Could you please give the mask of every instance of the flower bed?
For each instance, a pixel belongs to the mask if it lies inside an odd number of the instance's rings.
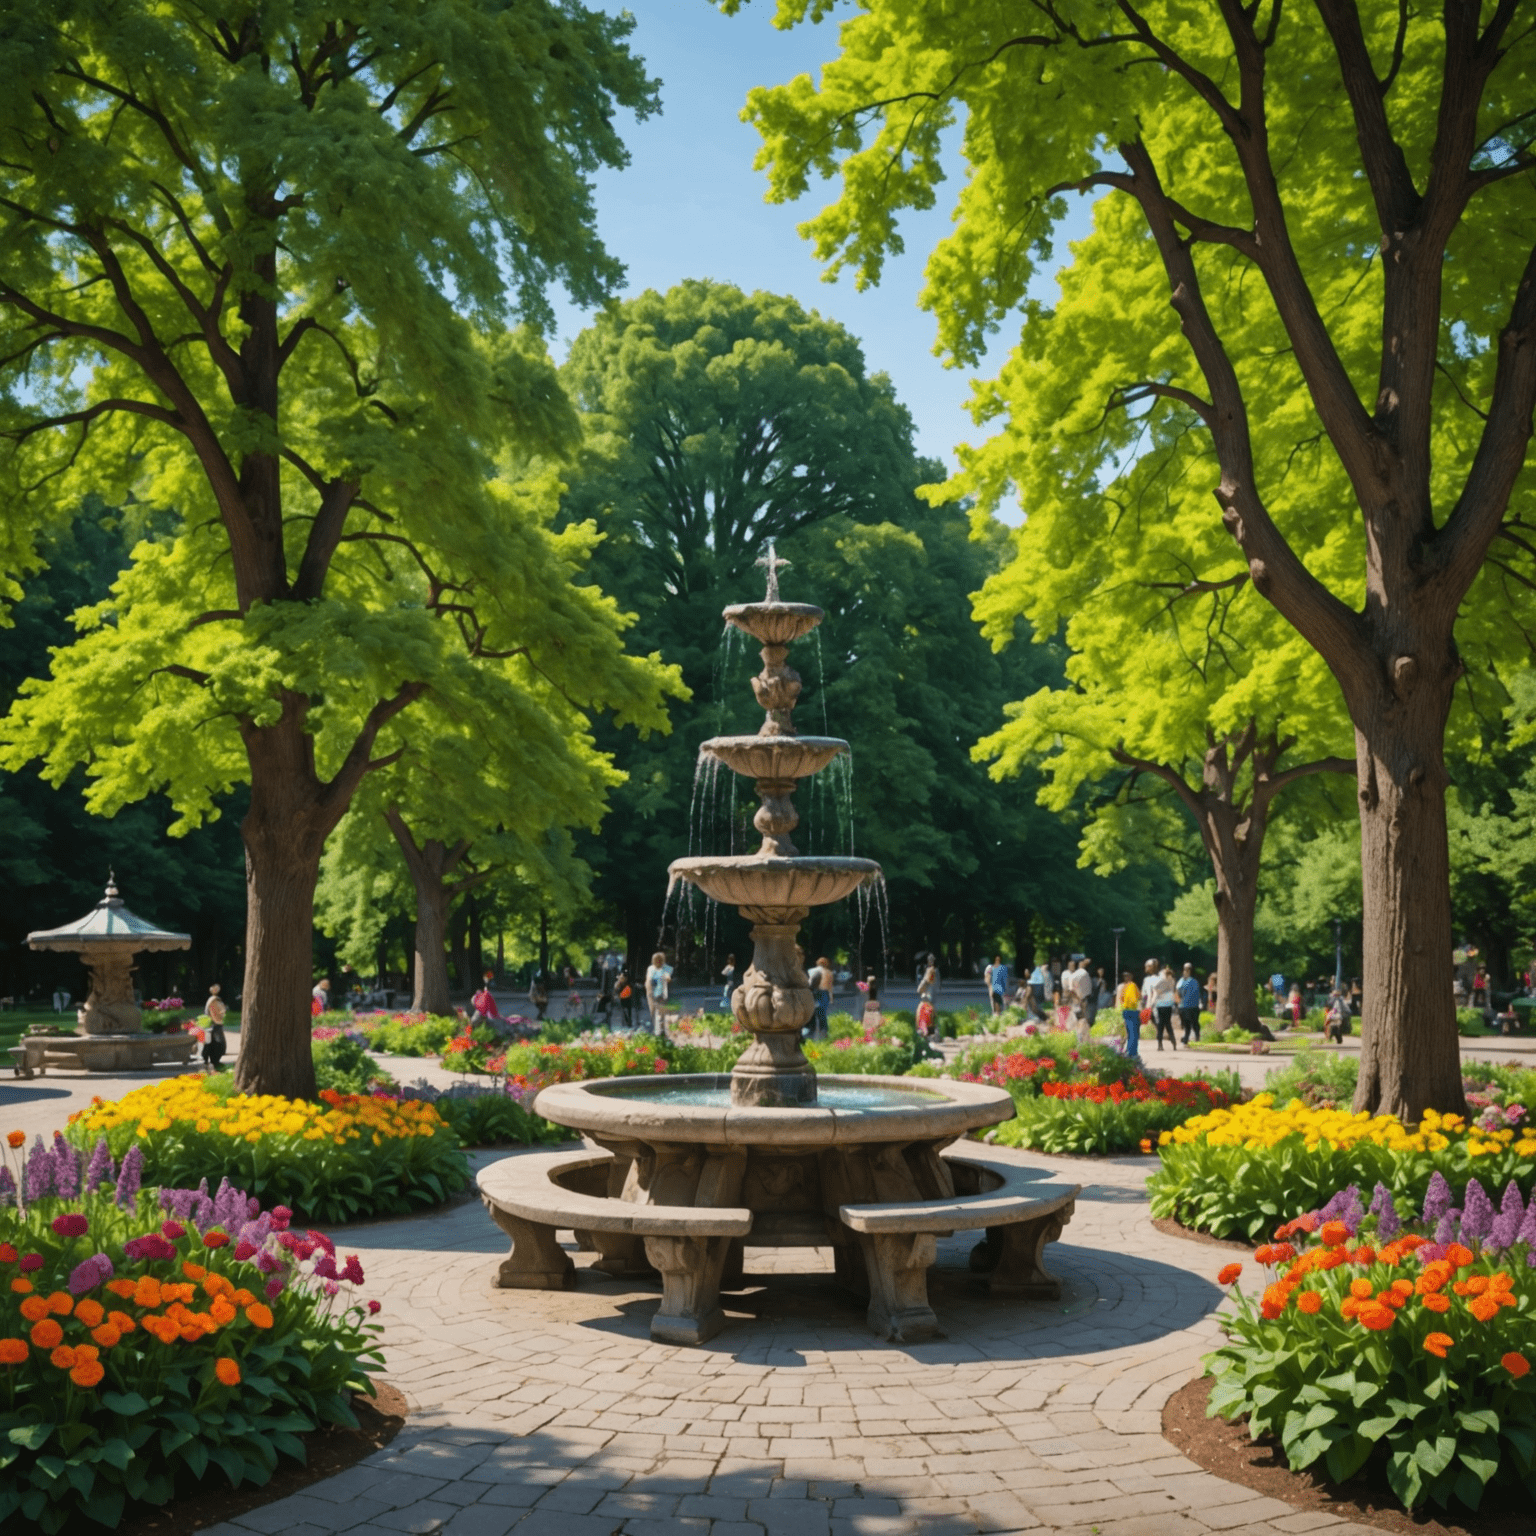
[[[1027,1147],[1048,1152],[1104,1155],[1151,1150],[1153,1138],[1184,1123],[1187,1119],[1227,1105],[1227,1094],[1204,1080],[1148,1079],[1138,1074],[1127,1083],[1044,1082],[1037,1096],[1016,1100],[1016,1118],[999,1127],[995,1139],[1000,1144]]]
[[[319,1104],[232,1093],[228,1079],[189,1075],[144,1086],[113,1102],[99,1102],[70,1118],[69,1139],[82,1148],[104,1135],[116,1157],[137,1144],[143,1156],[147,1181],[172,1187],[203,1178],[226,1178],[267,1204],[281,1203],[311,1220],[346,1221],[372,1215],[398,1214],[440,1203],[469,1184],[469,1170],[457,1136],[430,1103],[377,1096],[350,1096],[324,1090]]]
[[[1536,1493],[1536,1317],[1536,1201],[1527,1207],[1516,1184],[1506,1186],[1498,1211],[1477,1178],[1468,1179],[1463,1210],[1455,1209],[1450,1184],[1432,1173],[1417,1230],[1405,1228],[1390,1190],[1378,1184],[1367,1216],[1355,1186],[1340,1191],[1321,1209],[1286,1223],[1253,1256],[1268,1280],[1257,1297],[1237,1287],[1235,1311],[1222,1320],[1229,1341],[1205,1360],[1216,1380],[1209,1407],[1231,1419],[1247,1416],[1251,1435],[1276,1434],[1293,1470],[1323,1462],[1331,1479],[1343,1482],[1375,1455],[1383,1456],[1390,1485],[1407,1507],[1456,1501],[1476,1510],[1488,1485]],[[1218,1277],[1223,1285],[1235,1282],[1244,1266],[1230,1263]]]
[[[1435,1173],[1462,1190],[1473,1176],[1499,1189],[1513,1180],[1526,1198],[1536,1177],[1536,1135],[1507,1126],[1489,1132],[1429,1110],[1417,1130],[1410,1131],[1394,1118],[1311,1108],[1296,1100],[1276,1109],[1271,1094],[1261,1094],[1249,1103],[1198,1116],[1159,1137],[1160,1167],[1149,1181],[1152,1215],[1175,1219],[1219,1237],[1259,1238],[1289,1211],[1317,1206],[1343,1186],[1383,1184],[1400,1204],[1421,1204]]]
[[[364,1272],[354,1255],[339,1266],[333,1243],[320,1233],[292,1231],[289,1210],[268,1210],[236,1188],[141,1190],[143,1153],[137,1142],[115,1167],[106,1137],[98,1139],[83,1172],[79,1150],[58,1137],[51,1149],[38,1141],[17,1173],[0,1168],[0,1386],[0,1525],[17,1518],[27,1530],[57,1531],[76,1513],[111,1529],[132,1501],[162,1506],[184,1481],[200,1479],[214,1467],[233,1483],[267,1481],[280,1455],[305,1456],[298,1435],[326,1424],[356,1425],[348,1402],[381,1364],[372,1315],[379,1307],[353,1298]]]

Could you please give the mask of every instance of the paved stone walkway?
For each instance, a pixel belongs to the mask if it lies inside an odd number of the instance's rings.
[[[339,1235],[342,1250],[361,1254],[370,1292],[384,1300],[389,1377],[416,1410],[393,1445],[346,1473],[213,1529],[214,1536],[444,1531],[459,1536],[868,1536],[1033,1531],[1109,1536],[1184,1536],[1213,1530],[1268,1536],[1328,1528],[1339,1536],[1365,1536],[1365,1528],[1291,1507],[1206,1474],[1160,1435],[1160,1410],[1215,1341],[1219,1249],[1159,1234],[1146,1219],[1143,1159],[1084,1161],[1012,1154],[1047,1176],[1085,1182],[1074,1221],[1048,1254],[1067,1284],[1060,1303],[990,1301],[965,1271],[970,1235],[943,1244],[931,1295],[949,1339],[910,1347],[879,1344],[865,1328],[861,1308],[832,1285],[829,1253],[748,1249],[748,1288],[727,1298],[729,1327],[703,1348],[654,1345],[647,1335],[659,1292],[597,1274],[573,1247],[579,1279],[571,1292],[500,1291],[491,1283],[506,1242],[475,1204],[439,1216],[354,1227]]]

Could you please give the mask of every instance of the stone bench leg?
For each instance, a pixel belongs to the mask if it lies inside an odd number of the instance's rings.
[[[654,1278],[656,1268],[647,1258],[643,1239],[628,1233],[596,1231],[590,1234],[596,1249],[602,1256],[594,1262],[592,1268],[612,1278]]]
[[[987,1274],[989,1294],[1030,1299],[1059,1300],[1063,1282],[1044,1267],[1043,1254],[1046,1244],[1058,1240],[1075,1207],[1068,1205],[1061,1210],[1036,1219],[987,1229],[986,1239],[972,1250],[970,1264],[973,1271]]]
[[[664,1343],[695,1345],[705,1342],[720,1332],[726,1322],[718,1293],[731,1237],[649,1236],[645,1238],[645,1252],[662,1277],[663,1293],[660,1308],[651,1321],[651,1339]]]
[[[498,1227],[512,1239],[512,1252],[500,1265],[497,1283],[502,1288],[559,1290],[572,1288],[575,1278],[573,1262],[556,1241],[556,1231],[554,1227],[527,1221],[488,1204],[487,1208]]]
[[[859,1239],[869,1286],[868,1322],[874,1332],[890,1342],[908,1342],[944,1337],[927,1298],[927,1270],[936,1260],[937,1238],[931,1233],[859,1233]]]

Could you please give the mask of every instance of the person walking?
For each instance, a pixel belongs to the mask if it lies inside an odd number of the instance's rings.
[[[832,990],[835,974],[827,957],[819,957],[811,973],[810,980],[815,1008],[813,1019],[812,1038],[825,1039],[828,1033],[828,1017]]]
[[[1000,1016],[1006,1006],[1009,981],[1009,967],[998,954],[989,970],[989,986],[992,1012],[994,1016]]]
[[[534,1009],[537,1022],[543,1023],[548,1005],[548,990],[544,972],[535,967],[529,990],[529,1002]]]
[[[1034,966],[1029,979],[1031,1010],[1036,1018],[1042,1021],[1046,1018],[1046,1000],[1047,990],[1050,980],[1050,973],[1042,961]]]
[[[1201,989],[1198,979],[1194,976],[1192,963],[1186,962],[1183,966],[1181,975],[1176,984],[1175,993],[1182,1029],[1183,1042],[1187,1047],[1200,1040]]]
[[[221,986],[217,983],[210,985],[209,994],[203,1011],[209,1020],[209,1029],[201,1051],[202,1061],[214,1072],[218,1072],[227,1047],[223,1025],[227,1010],[221,995]]]
[[[1156,959],[1149,959],[1146,963],[1142,991],[1143,1007],[1150,1010],[1156,1033],[1157,1049],[1162,1052],[1165,1032],[1170,1048],[1177,1050],[1177,1042],[1172,1025],[1175,991],[1171,968],[1159,965]]]
[[[1066,1007],[1066,1019],[1070,1024],[1075,1022],[1079,1044],[1086,1044],[1088,1037],[1084,1007],[1084,986],[1091,984],[1091,978],[1086,970],[1081,970],[1077,961],[1070,961],[1068,967],[1062,974],[1061,983],[1063,1001]]]
[[[615,991],[620,1006],[623,1028],[632,1033],[634,1026],[634,1011],[635,1001],[633,985],[626,968],[621,968],[615,984]]]
[[[1140,992],[1130,970],[1123,970],[1116,996],[1116,1003],[1120,1010],[1126,1038],[1125,1055],[1129,1058],[1139,1059],[1140,1010],[1141,1004]]]
[[[983,974],[984,994],[990,1001],[992,996],[993,963],[988,963],[985,968]],[[997,1010],[994,1004],[992,1011],[996,1014]]]
[[[312,991],[312,997],[311,1010],[312,1016],[318,1016],[329,1008],[329,997],[330,983],[328,978],[323,978],[317,982]]]
[[[918,984],[918,999],[936,1005],[936,993],[938,985],[938,974],[935,957],[930,953]]]
[[[661,1040],[665,1040],[665,1018],[670,984],[673,968],[667,964],[665,953],[658,951],[653,954],[652,961],[646,972],[646,993],[651,1019],[651,1030]]]
[[[719,1008],[728,1013],[732,1010],[732,994],[735,986],[736,968],[736,956],[732,953],[726,957],[726,962],[721,971],[722,983],[722,991]]]

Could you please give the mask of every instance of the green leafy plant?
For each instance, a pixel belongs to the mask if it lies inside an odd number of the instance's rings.
[[[1295,1098],[1308,1106],[1347,1107],[1352,1103],[1358,1076],[1358,1059],[1354,1056],[1309,1049],[1300,1051],[1284,1066],[1271,1069],[1265,1076],[1265,1089],[1282,1105]]]
[[[103,1139],[82,1176],[77,1153],[60,1141],[50,1150],[39,1141],[11,1189],[31,1193],[26,1207],[0,1214],[0,1525],[52,1533],[77,1516],[111,1529],[134,1503],[159,1506],[215,1469],[232,1484],[267,1482],[282,1455],[303,1461],[301,1434],[330,1423],[356,1427],[350,1396],[369,1390],[369,1372],[382,1367],[375,1326],[351,1289],[364,1275],[355,1255],[340,1268],[330,1239],[292,1233],[285,1210],[264,1212],[239,1189],[139,1190],[137,1145],[116,1170]]]
[[[1027,1147],[1058,1154],[1103,1155],[1152,1150],[1153,1139],[1188,1119],[1227,1102],[1223,1091],[1203,1081],[1136,1078],[1128,1086],[1117,1081],[1108,1085],[1047,1082],[1039,1093],[1016,1098],[1016,1117],[997,1128],[995,1139],[999,1144]]]
[[[571,1139],[571,1132],[531,1113],[515,1098],[507,1094],[491,1091],[463,1097],[439,1097],[433,1105],[465,1146],[473,1147],[511,1144],[526,1145]]]
[[[369,1054],[370,1047],[360,1035],[347,1034],[327,1041],[314,1041],[311,1046],[314,1062],[317,1090],[330,1090],[344,1094],[366,1094],[378,1089],[389,1089],[395,1086],[395,1081]]]

